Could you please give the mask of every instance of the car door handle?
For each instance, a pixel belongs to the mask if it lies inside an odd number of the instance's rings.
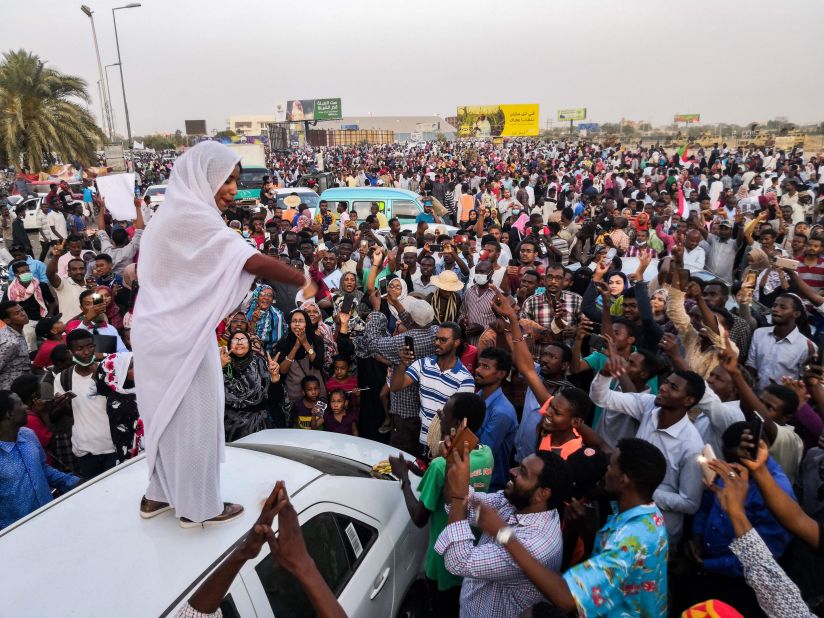
[[[375,581],[375,585],[370,594],[370,600],[374,600],[380,592],[386,583],[389,577],[390,571],[390,567],[386,567],[385,569]]]

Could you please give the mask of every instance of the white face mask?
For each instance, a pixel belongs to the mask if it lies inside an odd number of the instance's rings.
[[[484,285],[488,283],[489,278],[487,274],[483,274],[477,273],[475,274],[474,275],[474,283],[478,285]]]

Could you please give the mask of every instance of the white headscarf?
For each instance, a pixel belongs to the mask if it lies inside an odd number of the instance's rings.
[[[181,402],[206,354],[218,354],[214,331],[222,319],[241,302],[254,281],[254,276],[243,269],[246,261],[258,252],[224,223],[213,197],[230,175],[240,158],[228,148],[215,142],[203,142],[184,153],[176,162],[172,171],[165,199],[142,238],[140,256],[140,290],[135,309],[131,335],[138,406],[145,424],[149,475],[153,471],[159,439]]]

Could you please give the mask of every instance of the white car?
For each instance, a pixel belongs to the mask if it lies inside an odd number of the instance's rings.
[[[37,212],[43,200],[42,196],[27,198],[22,202],[26,208],[25,215],[23,221],[24,226],[27,231],[32,230],[38,230],[40,227],[37,222]],[[15,211],[19,204],[10,207],[11,216],[16,217]]]
[[[203,528],[182,529],[172,511],[146,521],[139,516],[139,504],[149,480],[145,456],[139,456],[82,485],[0,532],[0,579],[3,583],[3,606],[12,616],[136,617],[173,616],[255,522],[264,501],[277,480],[284,480],[300,521],[308,551],[349,617],[363,618],[409,617],[422,615],[425,592],[421,578],[422,564],[427,545],[427,528],[417,528],[409,517],[397,480],[372,477],[371,466],[398,450],[370,440],[331,433],[301,430],[265,430],[226,446],[226,461],[221,470],[221,493],[225,499],[246,506],[239,521]],[[308,600],[291,575],[279,567],[265,544],[259,556],[244,565],[222,604],[225,618],[314,616]],[[48,582],[47,591],[36,582]]]
[[[165,198],[165,193],[168,185],[164,185],[152,185],[147,188],[144,193],[142,197],[149,196],[151,201],[152,206],[156,207],[156,205],[161,203]]]

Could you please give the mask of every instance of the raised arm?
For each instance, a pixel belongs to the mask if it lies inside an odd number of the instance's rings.
[[[52,255],[46,269],[46,275],[51,285],[57,290],[61,285],[61,280],[57,273],[58,262],[63,253],[63,242],[62,242],[52,247]]]
[[[276,281],[299,286],[310,286],[310,281],[306,279],[303,272],[284,264],[280,260],[258,253],[251,257],[245,262],[244,269],[248,272],[258,277],[272,281]],[[315,291],[311,289],[311,294],[303,294],[308,298],[314,297]]]
[[[134,201],[136,212],[136,216],[134,221],[133,226],[135,230],[144,229],[145,225],[143,218],[142,211],[142,203],[137,197]]]

